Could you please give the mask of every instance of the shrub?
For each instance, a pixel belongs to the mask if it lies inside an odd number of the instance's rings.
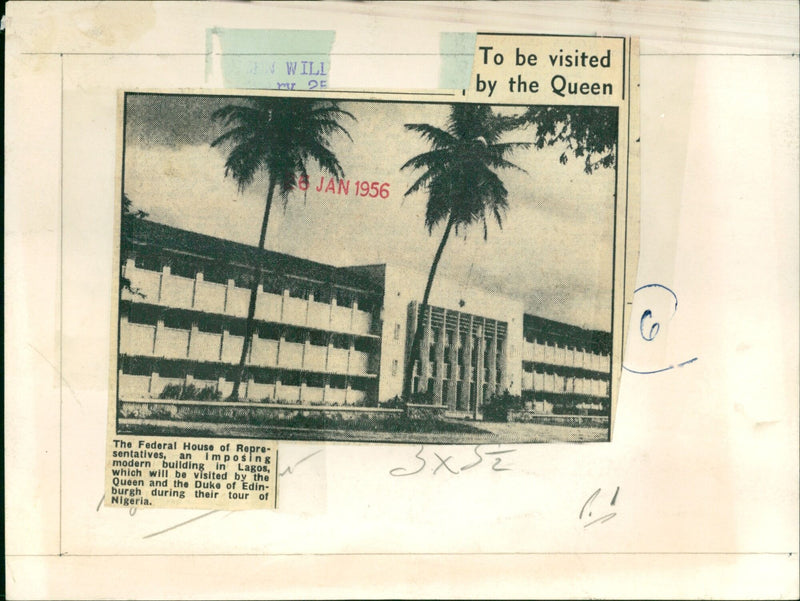
[[[409,404],[430,405],[434,404],[433,394],[426,391],[421,391],[412,394],[408,401]]]
[[[222,395],[220,391],[215,388],[211,386],[206,386],[198,392],[195,398],[199,400],[206,400],[217,401],[221,399]]]
[[[186,386],[178,384],[167,384],[159,395],[159,399],[192,400],[221,400],[221,392],[211,386],[207,386],[202,389],[198,389],[193,383]]]
[[[381,404],[381,408],[390,409],[405,409],[406,403],[400,396],[396,396]]]
[[[379,406],[379,404],[376,398],[373,394],[367,394],[367,395],[359,405],[359,406],[371,408],[375,408]]]
[[[522,397],[516,395],[512,395],[507,391],[502,394],[493,396],[483,404],[482,409],[483,419],[489,421],[505,422],[508,421],[508,412],[511,410],[523,409],[524,403]]]
[[[179,399],[183,390],[183,386],[178,384],[167,384],[159,395],[159,399]]]

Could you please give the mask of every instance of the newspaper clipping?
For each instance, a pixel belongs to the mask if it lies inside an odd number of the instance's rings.
[[[115,506],[247,509],[277,507],[277,441],[464,444],[610,441],[636,253],[638,204],[637,44],[628,38],[477,34],[470,86],[462,90],[411,91],[281,90],[128,90],[120,92],[117,221],[106,503]]]

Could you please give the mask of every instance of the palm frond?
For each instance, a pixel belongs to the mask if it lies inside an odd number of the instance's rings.
[[[448,162],[452,160],[452,153],[444,149],[439,149],[426,152],[413,157],[400,167],[401,171],[408,168],[417,169],[435,169],[444,167]]]
[[[405,124],[405,128],[411,131],[418,133],[425,140],[429,142],[436,148],[445,148],[457,142],[457,139],[449,132],[434,126],[427,124],[413,124]]]
[[[333,135],[342,135],[352,140],[350,134],[340,121],[346,118],[356,120],[353,115],[339,106],[337,102],[281,97],[252,98],[245,104],[229,104],[213,112],[212,119],[223,124],[225,131],[212,141],[211,147],[230,146],[225,165],[225,176],[236,180],[240,192],[253,183],[256,174],[261,171],[274,175],[281,196],[285,203],[297,177],[307,177],[307,161],[314,161],[325,171],[338,178],[344,177],[343,170],[329,144]]]

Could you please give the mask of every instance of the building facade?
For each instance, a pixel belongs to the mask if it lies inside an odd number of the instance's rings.
[[[428,306],[420,315],[419,296],[425,285],[425,275],[394,265],[336,267],[175,228],[142,219],[128,219],[124,224],[121,242],[118,389],[119,399],[158,398],[168,386],[212,390],[224,399],[231,393],[242,350],[254,268],[260,262],[263,274],[257,293],[254,325],[239,397],[252,401],[321,405],[375,405],[399,396],[415,323],[423,326],[422,344],[414,368],[414,391],[428,392],[428,399],[455,412],[472,412],[490,397],[505,391],[521,396],[542,411],[604,406],[609,396],[610,333],[591,331],[525,314],[521,301],[438,277]]]

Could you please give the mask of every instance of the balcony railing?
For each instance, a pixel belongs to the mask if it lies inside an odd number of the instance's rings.
[[[124,316],[120,323],[120,354],[132,356],[164,357],[170,359],[186,359],[199,362],[219,362],[238,365],[241,357],[243,337],[232,335],[227,332],[220,334],[202,332],[195,328],[191,330],[166,327],[161,323],[154,325],[131,323]],[[258,367],[278,367],[286,369],[354,375],[372,375],[370,354],[352,349],[340,349],[335,347],[266,339],[254,335],[247,363]]]
[[[357,404],[366,399],[366,392],[350,388],[346,389],[314,386],[297,386],[274,383],[262,383],[252,381],[243,381],[240,390],[241,398],[253,401],[290,403],[303,405],[316,404],[336,405]],[[119,382],[119,395],[121,399],[152,398],[159,398],[167,385],[184,386],[192,384],[198,389],[209,388],[219,391],[221,400],[229,397],[233,388],[233,382],[224,379],[214,380],[205,380],[161,377],[156,373],[149,375],[137,375],[120,373]]]
[[[205,281],[201,272],[193,279],[171,274],[168,267],[158,272],[136,267],[132,260],[128,260],[123,267],[123,275],[128,278],[135,293],[124,288],[121,298],[135,302],[142,302],[246,318],[250,299],[250,289],[236,287],[232,279],[226,284]],[[359,309],[292,297],[287,294],[280,295],[259,291],[256,303],[255,317],[260,320],[308,327],[323,330],[360,335],[373,335],[373,318],[370,313]]]

